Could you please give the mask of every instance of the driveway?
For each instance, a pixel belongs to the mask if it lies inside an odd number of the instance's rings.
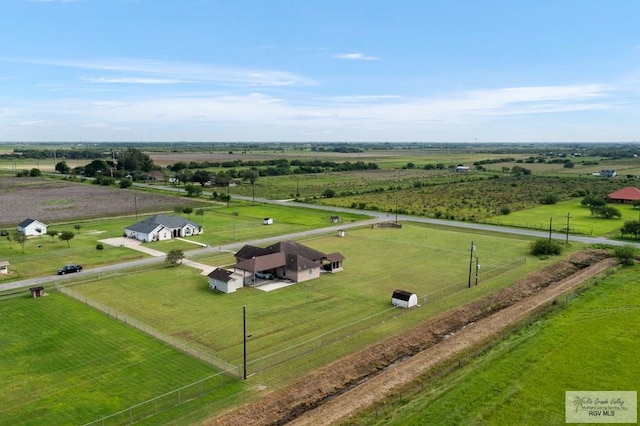
[[[116,238],[112,238],[100,240],[100,242],[111,246],[118,247],[124,247],[142,252],[150,255],[155,257],[159,257],[166,256],[166,253],[156,250],[146,247],[148,246],[143,245],[141,241],[130,238],[122,237],[118,237]]]

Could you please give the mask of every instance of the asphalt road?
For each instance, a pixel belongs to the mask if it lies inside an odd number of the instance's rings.
[[[374,223],[386,221],[411,222],[422,223],[457,228],[542,238],[549,238],[549,232],[482,224],[470,222],[462,222],[374,212],[346,208],[300,203],[289,200],[269,200],[261,198],[255,198],[256,202],[269,204],[282,205],[320,210],[336,213],[350,213],[370,215],[371,219],[347,224],[343,223],[334,226],[260,239],[233,243],[220,246],[191,250],[185,253],[186,259],[220,251],[230,251],[235,252],[245,244],[261,245],[288,239],[295,239],[320,234],[325,234],[356,227],[369,226]],[[158,264],[164,262],[165,257],[152,257],[138,260],[108,265],[84,270],[76,274],[46,276],[12,282],[0,285],[0,291],[31,287],[54,283],[60,283],[76,279],[80,276],[93,276],[97,278],[103,273],[137,267]],[[610,240],[603,237],[587,237],[568,235],[569,241],[587,244],[600,244],[612,246],[619,246],[630,245],[629,242]],[[558,233],[552,233],[551,238],[565,241],[567,235]],[[253,201],[252,197],[238,196],[232,196],[235,200]],[[184,192],[184,188],[169,187],[162,188],[163,189],[178,192]],[[632,243],[636,248],[640,248],[640,244]],[[143,184],[136,184],[140,186],[147,186]]]

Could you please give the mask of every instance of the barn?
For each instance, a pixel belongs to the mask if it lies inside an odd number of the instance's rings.
[[[418,296],[414,293],[409,292],[404,290],[400,290],[398,289],[393,292],[391,301],[392,305],[404,308],[409,308],[418,305]]]

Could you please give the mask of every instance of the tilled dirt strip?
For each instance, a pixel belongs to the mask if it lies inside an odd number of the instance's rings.
[[[299,417],[300,424],[328,424],[374,402],[391,389],[414,378],[417,373],[414,367],[406,367],[408,360],[391,367],[393,374],[380,372],[399,362],[431,348],[431,355],[421,355],[427,359],[439,353],[442,359],[477,343],[476,336],[482,340],[524,317],[531,312],[592,276],[613,265],[615,261],[609,259],[601,262],[609,256],[605,250],[586,250],[573,255],[568,259],[527,276],[513,285],[475,302],[459,307],[415,327],[402,335],[394,336],[327,365],[306,375],[287,388],[269,394],[259,400],[207,421],[206,425],[279,425],[292,421]],[[390,376],[405,376],[404,382],[393,383]],[[497,319],[484,321],[482,328],[476,323],[495,314]],[[519,307],[508,311],[504,309],[517,303]],[[310,412],[317,408],[318,418]],[[521,317],[517,319],[518,309],[522,310]],[[308,416],[309,420],[302,419],[304,412]],[[358,389],[366,389],[361,396]],[[332,407],[325,410],[323,404]],[[398,374],[401,368],[405,374]],[[345,395],[358,395],[351,398]]]
[[[438,364],[459,353],[469,349],[495,336],[503,330],[525,318],[562,295],[571,291],[587,279],[602,272],[616,263],[615,259],[607,259],[579,272],[555,285],[546,288],[536,295],[527,298],[465,328],[446,340],[421,352],[407,360],[390,368],[359,385],[312,410],[307,412],[289,424],[297,426],[308,425],[330,425],[382,399],[387,394],[405,384],[409,383]]]

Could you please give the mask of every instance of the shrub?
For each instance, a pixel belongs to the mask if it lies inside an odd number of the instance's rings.
[[[322,193],[322,196],[326,198],[332,198],[335,196],[335,192],[334,190],[330,188],[326,188]]]
[[[553,240],[545,239],[537,239],[531,243],[530,248],[530,253],[537,256],[544,255],[560,255],[563,250],[562,244],[557,241]]]
[[[620,246],[616,247],[614,251],[615,255],[623,266],[631,266],[635,263],[635,259],[636,251],[635,247],[630,245],[626,245],[624,246]]]
[[[548,193],[544,195],[540,201],[542,205],[543,204],[550,205],[555,204],[559,201],[559,197],[555,194],[551,193]]]
[[[511,209],[507,206],[505,206],[500,209],[501,214],[505,215],[509,215],[511,213]]]

